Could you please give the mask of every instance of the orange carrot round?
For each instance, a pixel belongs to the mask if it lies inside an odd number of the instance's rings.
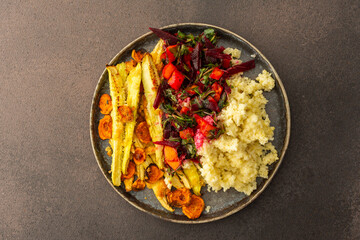
[[[98,126],[98,131],[99,135],[102,140],[109,139],[111,138],[112,134],[112,119],[110,115],[105,115],[104,118],[101,119]]]
[[[167,196],[167,199],[170,205],[176,207],[180,207],[187,206],[190,204],[191,198],[191,193],[189,189],[184,188],[180,188],[170,192]]]
[[[162,178],[164,173],[154,164],[150,164],[146,170],[147,182],[149,183],[153,183],[157,182],[160,178]]]
[[[112,110],[112,103],[110,95],[106,94],[103,94],[100,98],[99,102],[100,112],[105,115],[110,113]]]
[[[132,188],[132,190],[137,191],[143,190],[145,187],[145,181],[141,180],[142,179],[138,179],[133,183]]]
[[[151,142],[151,138],[148,127],[146,121],[139,123],[136,128],[135,132],[136,136],[140,139],[140,141],[144,143],[148,143]]]
[[[133,162],[129,162],[127,170],[127,174],[123,174],[122,177],[124,179],[128,179],[134,176],[136,168],[135,164]]]
[[[191,197],[190,204],[187,206],[183,206],[182,209],[183,213],[190,219],[194,219],[199,218],[204,209],[205,204],[202,198],[197,196],[193,194]]]
[[[129,107],[125,105],[121,106],[119,106],[118,111],[121,117],[121,121],[124,122],[128,122],[132,121],[134,116],[133,117],[133,112],[130,107]]]
[[[133,159],[136,164],[139,165],[145,161],[146,154],[145,153],[144,149],[140,148],[136,148],[134,153],[133,155]]]
[[[132,54],[131,55],[133,59],[137,62],[141,62],[142,59],[144,55],[141,51],[136,52],[135,50],[132,50]]]

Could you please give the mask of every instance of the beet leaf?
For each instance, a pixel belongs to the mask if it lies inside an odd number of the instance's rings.
[[[161,140],[163,141],[158,141],[154,142],[154,144],[166,146],[170,146],[171,147],[176,148],[180,146],[180,142],[167,140]]]
[[[255,60],[250,60],[250,61],[242,63],[238,65],[233,66],[227,69],[223,76],[225,79],[237,73],[243,72],[255,68]]]
[[[169,45],[174,45],[180,40],[177,37],[167,32],[156,28],[152,28],[150,27],[149,29],[160,38],[168,42]]]

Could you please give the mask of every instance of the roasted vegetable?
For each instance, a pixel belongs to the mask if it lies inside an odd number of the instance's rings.
[[[142,164],[145,160],[146,156],[146,154],[143,148],[136,148],[134,154],[133,153],[133,158],[134,162],[138,165]]]
[[[143,53],[141,51],[137,51],[136,53],[135,48],[133,51],[132,49],[132,53],[131,55],[135,62],[136,61],[138,63],[140,63],[143,57]]]
[[[121,117],[121,121],[124,123],[133,121],[134,118],[133,113],[133,112],[129,106],[123,105],[124,106],[119,106],[118,109],[119,113]]]
[[[149,129],[146,122],[144,121],[145,122],[140,122],[137,126],[135,132],[136,136],[138,137],[140,141],[144,143],[148,143],[151,142],[151,137],[149,131]]]
[[[201,177],[196,167],[192,161],[190,161],[186,164],[188,165],[187,168],[183,168],[183,170],[186,176],[190,183],[192,189],[194,193],[195,194],[199,196],[201,195],[200,190],[201,192],[202,182]]]
[[[178,158],[178,154],[176,149],[172,147],[168,146],[165,146],[164,149],[165,162],[174,170],[176,170],[180,167],[181,163],[180,159]]]
[[[145,181],[138,178],[132,185],[132,190],[137,191],[143,190],[144,189],[146,185],[145,186]]]
[[[186,176],[182,170],[177,170],[176,173],[179,177],[185,188],[190,189],[191,189],[191,186],[189,181]]]
[[[112,134],[112,119],[110,115],[105,115],[99,122],[98,128],[98,132],[100,137],[102,140],[109,139],[111,138]]]
[[[139,172],[138,173],[138,178],[142,179],[140,180],[145,180],[145,169],[153,162],[150,156],[146,156],[145,160],[142,164],[138,165]]]
[[[139,98],[141,79],[141,73],[142,71],[141,64],[138,64],[135,69],[130,72],[127,78],[127,97],[126,101],[127,105],[132,111],[132,117],[131,121],[126,122],[125,130],[124,151],[123,159],[122,164],[122,173],[126,174],[126,172],[130,158],[130,153],[131,147],[133,140],[134,131],[135,127],[139,103]]]
[[[171,178],[171,182],[173,187],[177,189],[183,188],[185,187],[183,183],[181,181],[176,173],[172,175]],[[190,190],[190,187],[189,188]]]
[[[150,164],[146,169],[146,176],[147,178],[146,182],[150,183],[154,183],[158,181],[159,179],[163,177],[164,173],[154,164]]]
[[[123,174],[122,177],[124,179],[128,179],[133,177],[136,171],[136,166],[133,162],[129,162],[127,170],[127,174]]]
[[[194,219],[199,218],[204,209],[205,204],[202,198],[197,196],[193,194],[191,197],[190,204],[186,206],[183,206],[182,209],[183,213],[190,219]]]
[[[171,206],[179,208],[184,206],[188,206],[190,204],[191,196],[192,195],[189,189],[183,188],[178,189],[174,190],[167,194],[167,199],[170,205]]]
[[[158,181],[154,183],[148,183],[147,186],[154,191],[154,193],[158,200],[164,208],[171,212],[175,211],[174,210],[168,203],[166,197],[170,190],[167,187],[165,183],[163,178]]]
[[[112,129],[112,136],[111,143],[113,151],[112,158],[111,172],[112,174],[112,181],[115,186],[120,186],[121,182],[121,164],[123,152],[124,132],[124,125],[121,121],[121,117],[118,111],[117,112],[118,107],[124,105],[125,99],[125,83],[127,74],[125,68],[125,63],[121,63],[116,66],[107,66],[109,77],[109,85],[113,108],[117,110],[111,112],[112,122],[113,120]]]
[[[110,113],[112,110],[112,103],[110,95],[106,94],[103,94],[100,98],[99,102],[99,106],[102,114],[107,115],[105,114],[110,114]]]
[[[163,130],[162,126],[161,117],[162,113],[160,109],[154,109],[153,104],[154,103],[158,88],[160,84],[160,80],[156,69],[150,54],[145,54],[142,63],[142,80],[144,88],[144,92],[146,99],[146,107],[144,110],[146,121],[149,127],[149,131],[153,142],[163,140]],[[156,163],[159,168],[163,169],[164,165],[163,160],[163,146],[157,144],[155,153],[156,155]]]
[[[163,64],[161,56],[163,55],[164,51],[164,42],[161,38],[151,53],[152,58],[156,68],[158,72],[159,73],[160,73],[162,68],[163,68]]]
[[[130,192],[132,189],[133,182],[134,178],[134,176],[131,177],[123,180],[124,182],[126,192]]]

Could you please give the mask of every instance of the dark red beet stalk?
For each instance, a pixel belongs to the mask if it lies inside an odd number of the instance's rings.
[[[225,54],[221,52],[217,49],[209,49],[209,50],[205,52],[205,55],[209,57],[217,58],[218,59],[222,59],[231,60],[231,56],[229,54]]]
[[[163,84],[160,84],[160,85],[158,89],[156,97],[154,101],[153,107],[155,108],[153,109],[157,109],[163,96]]]
[[[160,38],[166,41],[168,41],[169,45],[174,45],[179,41],[180,41],[177,37],[169,33],[162,30],[156,28],[152,28],[150,27],[149,29]]]
[[[204,37],[205,43],[205,47],[209,49],[212,49],[216,47],[211,43],[211,42],[205,35]]]
[[[160,141],[154,142],[154,144],[166,146],[170,146],[171,147],[176,148],[180,146],[180,142],[171,141],[167,140],[162,140],[164,141]]]
[[[199,71],[201,67],[201,55],[200,57],[201,47],[202,47],[200,42],[198,42],[195,47],[191,55],[192,59],[192,61],[194,68],[195,71]]]
[[[225,79],[237,73],[243,72],[255,68],[255,60],[250,60],[250,61],[242,63],[238,65],[236,65],[227,69],[223,76],[224,80]]]

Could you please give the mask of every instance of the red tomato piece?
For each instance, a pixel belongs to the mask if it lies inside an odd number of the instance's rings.
[[[216,82],[211,86],[211,89],[216,92],[215,93],[214,99],[216,100],[217,103],[220,100],[221,94],[223,90],[223,87],[219,84]]]
[[[176,68],[172,63],[168,63],[168,64],[164,66],[162,73],[163,77],[168,80],[171,76],[172,74],[176,69]]]
[[[176,51],[177,45],[170,45],[172,46],[168,46],[166,49],[166,54],[170,63],[176,60],[175,56],[174,51]]]
[[[180,136],[180,138],[184,139],[193,138],[195,136],[194,132],[192,128],[188,128],[179,132]]]
[[[187,114],[190,110],[190,109],[186,107],[182,107],[180,111],[180,114]]]
[[[198,115],[196,114],[194,114],[195,119],[198,125],[200,132],[206,137],[210,137],[211,135],[210,131],[216,130],[216,127],[213,126],[206,121]]]
[[[181,72],[176,69],[172,74],[169,80],[168,79],[168,83],[173,89],[178,90],[179,90],[185,77]]]
[[[210,75],[210,78],[217,80],[219,80],[224,73],[224,71],[217,67],[215,68],[214,69]]]

